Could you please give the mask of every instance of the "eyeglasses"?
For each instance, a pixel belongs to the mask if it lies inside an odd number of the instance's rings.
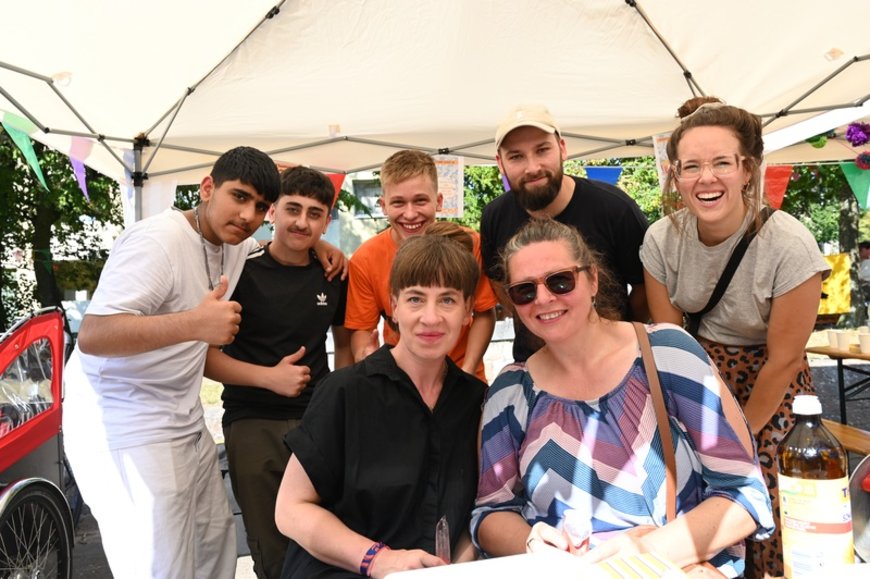
[[[709,166],[711,171],[714,176],[725,176],[736,172],[740,166],[740,162],[746,158],[734,154],[733,156],[724,156],[718,157],[710,161],[699,162],[694,160],[686,161],[677,160],[673,165],[674,174],[677,179],[681,181],[691,181],[699,179],[703,172],[705,166]]]
[[[527,305],[536,299],[538,285],[544,284],[548,291],[555,295],[566,295],[576,288],[576,273],[589,270],[590,266],[576,266],[570,269],[553,272],[542,278],[536,278],[532,280],[526,280],[506,286],[506,291],[512,303],[518,306]]]

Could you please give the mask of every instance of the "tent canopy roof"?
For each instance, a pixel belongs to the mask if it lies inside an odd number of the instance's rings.
[[[863,23],[870,22],[870,2],[812,0],[667,2],[611,0],[544,1],[382,0],[199,0],[159,0],[137,5],[109,0],[94,0],[86,4],[58,0],[23,3],[3,9],[4,30],[0,38],[0,108],[51,130],[31,135],[65,152],[73,151],[99,171],[123,181],[124,167],[133,168],[131,150],[136,135],[147,137],[142,156],[150,179],[195,183],[219,153],[240,143],[260,147],[279,161],[299,163],[338,173],[376,167],[397,148],[414,147],[465,155],[469,162],[494,162],[493,134],[502,116],[517,103],[545,103],[559,122],[572,157],[616,157],[652,154],[650,136],[674,128],[676,107],[694,94],[711,94],[763,116],[769,133],[829,110],[864,105],[870,96],[870,38]],[[839,142],[817,150],[803,144],[770,154],[769,162],[854,158],[857,152]],[[86,135],[105,135],[102,145]]]

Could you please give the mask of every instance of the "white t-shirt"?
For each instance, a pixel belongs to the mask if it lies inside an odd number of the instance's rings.
[[[103,357],[84,354],[76,347],[65,369],[64,429],[68,438],[98,436],[107,440],[112,449],[166,441],[198,432],[203,426],[203,412],[199,397],[207,345],[203,342],[190,341],[131,356]],[[180,211],[168,209],[162,213],[134,224],[117,239],[101,275],[98,287],[87,311],[87,315],[113,315],[118,314],[157,315],[194,309],[210,291],[201,239]],[[254,239],[248,239],[236,246],[217,246],[205,241],[213,283],[217,283],[222,269],[230,283],[224,299],[232,295],[247,256],[258,244]]]
[[[767,329],[772,299],[788,292],[819,272],[826,278],[831,269],[821,254],[814,238],[802,224],[784,211],[775,211],[750,244],[726,291],[717,305],[702,318],[698,333],[704,338],[727,345],[758,345],[767,343]],[[668,217],[657,221],[647,231],[639,254],[645,269],[657,280],[666,286],[671,303],[682,312],[696,312],[705,307],[734,248],[743,236],[751,219],[749,215],[739,230],[723,242],[711,247],[703,244],[698,238],[696,217],[683,208],[676,213],[677,221],[682,224],[682,232]]]

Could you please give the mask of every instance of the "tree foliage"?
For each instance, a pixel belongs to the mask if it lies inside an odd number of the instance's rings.
[[[62,296],[58,283],[59,260],[84,260],[98,263],[106,258],[107,251],[103,247],[103,230],[106,225],[120,226],[122,219],[117,183],[89,169],[86,175],[90,201],[86,199],[79,188],[67,156],[34,142],[34,147],[49,189],[42,186],[16,147],[5,132],[0,132],[0,243],[2,247],[2,276],[0,282],[0,327],[7,328],[15,318],[32,310],[35,304],[46,306],[59,304]],[[24,268],[32,268],[35,282],[19,275]],[[69,279],[80,279],[79,273],[69,273]]]
[[[819,244],[840,242],[840,203],[841,193],[849,187],[838,165],[808,165],[795,167],[781,208],[801,221],[813,235]]]

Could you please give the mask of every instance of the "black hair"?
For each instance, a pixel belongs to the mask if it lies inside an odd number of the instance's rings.
[[[280,180],[278,170],[275,164],[268,155],[257,149],[245,146],[241,146],[232,149],[221,155],[215,163],[210,174],[216,187],[227,181],[238,180],[245,184],[250,185],[270,203],[274,202],[278,197],[280,189]]]
[[[298,195],[310,198],[324,205],[331,210],[336,192],[332,183],[326,175],[316,170],[301,166],[286,168],[281,175],[281,187],[279,197],[285,195]]]

